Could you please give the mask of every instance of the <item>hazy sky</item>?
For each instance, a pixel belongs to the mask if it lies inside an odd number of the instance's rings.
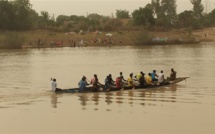
[[[33,6],[33,9],[37,11],[39,13],[42,11],[48,11],[49,14],[52,15],[54,14],[56,18],[59,15],[82,15],[86,16],[87,14],[94,13],[101,14],[99,15],[111,16],[112,12],[115,15],[117,9],[128,10],[130,14],[136,9],[140,7],[144,7],[146,4],[151,3],[151,0],[30,0],[30,2]],[[185,10],[190,10],[192,9],[192,5],[189,0],[177,0],[177,12],[179,13]],[[207,6],[209,11],[210,10],[214,9],[214,6],[215,0],[203,0],[203,4],[209,6]]]

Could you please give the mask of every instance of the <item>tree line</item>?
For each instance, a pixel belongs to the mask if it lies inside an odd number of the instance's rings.
[[[31,4],[29,0],[16,0],[12,1],[4,0],[0,0],[0,19],[1,17],[0,26],[0,30],[24,30],[41,29],[45,29],[59,31],[68,31],[91,30],[97,30],[106,31],[121,30],[126,29],[128,30],[142,26],[146,28],[151,28],[158,27],[171,29],[172,28],[191,28],[196,29],[206,27],[215,26],[215,9],[208,13],[204,13],[204,7],[201,0],[190,0],[193,6],[193,8],[189,10],[186,10],[178,14],[176,11],[177,7],[176,0],[151,0],[151,2],[145,6],[135,10],[131,14],[126,10],[116,10],[115,17],[104,16],[94,13],[84,16],[71,15],[69,16],[64,15],[60,15],[56,17],[52,16],[46,11],[42,11],[38,13],[33,9]]]

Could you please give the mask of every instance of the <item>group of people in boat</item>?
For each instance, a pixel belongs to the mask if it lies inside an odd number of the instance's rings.
[[[131,72],[127,80],[124,79],[123,74],[121,71],[119,75],[114,81],[111,74],[110,74],[106,77],[104,81],[104,85],[100,83],[97,75],[95,73],[91,80],[88,80],[84,75],[82,78],[79,82],[78,84],[79,88],[79,92],[83,92],[87,90],[89,90],[90,89],[86,87],[89,85],[92,85],[92,91],[100,91],[100,89],[102,86],[104,90],[108,91],[112,88],[110,87],[122,88],[126,86],[130,87],[141,86],[139,87],[144,87],[152,85],[161,85],[168,81],[165,81],[164,72],[161,70],[159,74],[157,74],[156,70],[151,71],[153,72],[147,74],[146,76],[142,71],[138,74],[134,75]],[[52,91],[60,90],[62,89],[57,88],[57,86],[56,79],[52,79],[54,80],[51,80],[51,87]],[[176,79],[176,72],[172,67],[170,77],[168,77],[168,80],[172,80]]]

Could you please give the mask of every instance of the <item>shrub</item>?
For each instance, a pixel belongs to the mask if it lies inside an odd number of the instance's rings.
[[[22,48],[23,43],[24,45],[25,38],[17,33],[13,32],[6,32],[4,35],[4,37],[0,45],[0,48],[7,49],[13,49]]]
[[[141,31],[138,35],[136,35],[134,39],[133,37],[133,39],[135,43],[135,44],[140,45],[145,45],[153,43],[152,42],[152,36],[148,31],[144,30],[145,31]]]

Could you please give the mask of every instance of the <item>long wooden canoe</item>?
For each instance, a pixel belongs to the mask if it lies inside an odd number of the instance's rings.
[[[104,90],[104,87],[102,87],[99,89],[101,90],[96,92],[108,92],[113,91],[126,90],[141,89],[150,89],[157,88],[165,86],[172,85],[178,83],[182,81],[184,81],[190,77],[178,77],[180,78],[176,78],[175,80],[165,80],[165,83],[161,85],[147,85],[142,87],[140,86],[136,86],[132,87],[126,86],[122,88],[118,88],[114,86],[111,86],[108,90]],[[58,89],[54,92],[59,93],[77,93],[79,92],[79,88],[72,88],[70,89]],[[90,86],[85,89],[87,90],[79,93],[87,93],[94,92],[93,89],[95,89],[91,86]]]

